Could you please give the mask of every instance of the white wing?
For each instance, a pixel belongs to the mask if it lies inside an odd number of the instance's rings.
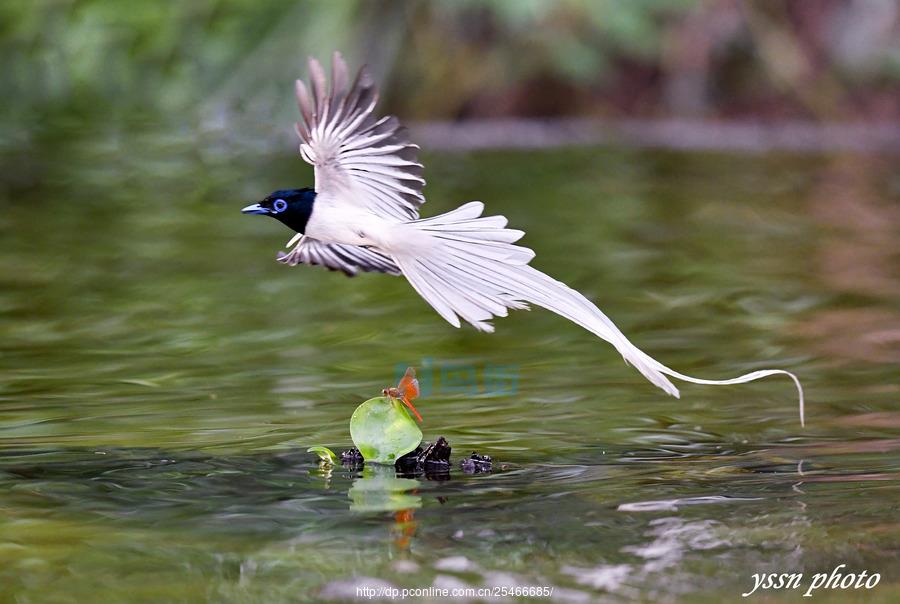
[[[350,277],[354,276],[361,270],[367,272],[380,272],[397,276],[401,274],[400,270],[391,258],[375,250],[356,246],[331,243],[327,243],[305,236],[300,243],[289,253],[280,253],[277,260],[287,265],[294,266],[301,263],[311,265],[319,265],[324,266],[331,270],[340,270]]]
[[[329,89],[322,66],[314,59],[309,59],[310,81],[309,89],[300,79],[296,83],[296,93],[303,120],[295,125],[301,139],[300,152],[303,158],[315,167],[315,189],[320,200],[330,203],[350,204],[380,216],[403,220],[418,218],[418,209],[425,201],[421,191],[425,183],[422,177],[423,167],[417,160],[418,146],[410,143],[406,131],[395,117],[389,116],[378,119],[372,114],[379,95],[372,78],[364,66],[353,83],[349,84],[347,67],[339,53],[335,53],[332,62],[332,81]]]

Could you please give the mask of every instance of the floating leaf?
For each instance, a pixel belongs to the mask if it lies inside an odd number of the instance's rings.
[[[422,433],[418,426],[398,400],[387,397],[377,397],[364,402],[354,412],[350,421],[351,438],[367,462],[382,463],[392,463],[398,458],[416,448],[422,440]]]
[[[322,446],[312,446],[307,449],[307,452],[312,452],[317,454],[320,462],[328,463],[333,465],[336,461],[337,457],[329,448]]]

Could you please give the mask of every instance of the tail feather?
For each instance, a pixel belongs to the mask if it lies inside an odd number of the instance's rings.
[[[634,367],[652,383],[672,396],[679,397],[679,391],[666,376],[692,383],[714,385],[741,384],[781,373],[792,379],[798,390],[801,425],[805,423],[803,388],[795,374],[784,370],[770,369],[756,371],[730,379],[714,380],[695,378],[676,371],[657,361],[632,344],[610,319],[582,294],[528,265],[534,255],[533,250],[512,244],[523,236],[524,232],[506,228],[507,221],[503,216],[480,217],[484,205],[479,202],[470,202],[448,213],[410,223],[416,230],[431,237],[430,253],[404,255],[401,250],[392,250],[392,256],[413,287],[443,318],[456,327],[460,326],[460,317],[482,331],[493,332],[490,318],[507,316],[508,309],[527,309],[529,303],[551,310],[577,324],[613,345],[628,364]]]

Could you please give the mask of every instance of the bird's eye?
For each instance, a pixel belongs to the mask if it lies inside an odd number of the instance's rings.
[[[273,204],[273,208],[276,213],[280,213],[286,210],[288,205],[286,201],[282,199],[276,199]]]

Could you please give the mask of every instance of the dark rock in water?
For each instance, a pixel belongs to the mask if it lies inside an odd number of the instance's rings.
[[[356,469],[360,468],[364,466],[364,459],[358,448],[352,448],[342,452],[340,455],[342,465]]]
[[[417,471],[418,456],[423,452],[421,445],[414,450],[402,456],[395,461],[395,469],[402,474],[415,474]]]
[[[439,437],[435,442],[428,445],[424,448],[420,447],[398,459],[395,463],[396,468],[401,474],[414,475],[425,474],[425,478],[440,480],[449,478],[451,446],[444,437]]]
[[[462,471],[467,474],[473,474],[491,472],[492,470],[492,457],[485,455],[480,455],[474,451],[470,457],[462,460],[460,464]]]
[[[449,464],[450,455],[452,450],[450,445],[446,439],[441,436],[433,443],[427,446],[423,452],[419,456],[419,460],[422,462],[445,462]]]
[[[442,436],[432,443],[423,443],[414,450],[402,456],[395,461],[395,468],[398,474],[410,477],[423,476],[430,480],[449,480],[451,467],[450,458],[452,449],[447,439]],[[461,460],[460,465],[463,472],[467,474],[487,473],[493,471],[492,457],[473,452],[470,457]],[[357,447],[341,452],[340,457],[342,465],[351,469],[358,470],[364,467],[364,459]]]

